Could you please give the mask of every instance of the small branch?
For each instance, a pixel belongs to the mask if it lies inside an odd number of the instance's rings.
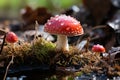
[[[87,42],[85,46],[86,50],[87,53],[89,49],[89,45],[90,39],[88,36],[87,41]]]
[[[38,33],[37,32],[39,25],[37,21],[35,21],[35,31],[34,38],[32,43],[33,47],[32,46],[32,51],[33,53],[35,49],[34,46],[36,39],[37,37],[38,39]]]
[[[5,74],[3,80],[6,80],[6,78],[10,65],[13,64],[14,56],[12,53],[12,57],[8,65],[7,66]]]
[[[39,25],[37,21],[35,21],[35,31],[34,40],[35,40],[37,36],[38,38],[38,33],[37,32]]]
[[[6,35],[5,33],[3,40],[0,51],[0,55],[1,54],[4,46]]]

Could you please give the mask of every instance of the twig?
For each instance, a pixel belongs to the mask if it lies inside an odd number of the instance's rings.
[[[87,53],[89,49],[89,45],[90,39],[88,36],[87,41],[87,42],[85,46],[86,50]]]
[[[32,51],[36,50],[35,49],[34,46],[36,39],[38,36],[37,32],[39,25],[37,21],[35,21],[35,31],[34,38],[32,44],[33,46]]]
[[[14,56],[12,53],[12,57],[8,65],[7,66],[5,73],[3,80],[6,80],[6,78],[10,65],[13,64]]]
[[[1,54],[4,46],[6,35],[5,33],[3,40],[0,51],[0,55]]]
[[[37,21],[35,21],[35,31],[34,40],[35,40],[37,36],[38,38],[38,33],[37,32],[39,25]]]

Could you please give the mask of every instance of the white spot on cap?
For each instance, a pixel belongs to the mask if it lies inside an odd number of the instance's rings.
[[[60,19],[57,18],[54,20],[58,21]]]
[[[80,33],[80,31],[77,31],[77,33]]]
[[[79,30],[78,26],[76,29]]]
[[[64,18],[64,20],[69,20],[66,18]]]
[[[65,24],[63,23],[59,24],[62,26]]]
[[[74,33],[74,31],[70,32],[73,33]]]
[[[51,22],[48,22],[48,25],[51,25]]]
[[[67,30],[71,29],[69,28],[69,27],[65,29]]]

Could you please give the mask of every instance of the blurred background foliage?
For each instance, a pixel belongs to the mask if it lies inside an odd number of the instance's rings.
[[[14,18],[18,18],[20,15],[20,10],[26,6],[29,6],[33,8],[34,9],[38,7],[44,7],[48,9],[48,11],[54,14],[58,13],[64,10],[69,8],[73,5],[79,5],[81,4],[81,0],[0,0],[0,17],[1,19],[8,18],[12,18],[10,19]]]

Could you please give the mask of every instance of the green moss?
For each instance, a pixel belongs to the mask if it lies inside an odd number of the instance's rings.
[[[30,43],[24,42],[20,44],[18,44],[16,43],[15,47],[12,45],[8,45],[4,46],[2,53],[1,55],[0,53],[0,62],[1,62],[5,61],[3,62],[7,63],[9,62],[12,55],[13,53],[15,57],[14,61],[14,65],[17,64],[34,65],[32,64],[36,63],[40,65],[42,65],[38,63],[46,63],[46,62],[51,65],[50,66],[55,64],[55,65],[59,66],[66,67],[72,66],[74,68],[75,66],[78,70],[79,67],[80,72],[74,72],[74,75],[73,72],[69,72],[69,73],[65,71],[63,74],[64,67],[61,73],[58,68],[58,74],[59,74],[64,77],[67,76],[69,77],[69,80],[72,80],[74,76],[80,76],[85,73],[89,74],[90,72],[94,71],[98,71],[103,73],[102,69],[106,68],[110,69],[108,68],[112,65],[109,66],[109,62],[105,61],[107,60],[103,58],[99,55],[99,56],[97,56],[98,54],[93,53],[90,51],[84,51],[78,52],[78,51],[74,46],[70,46],[70,51],[68,52],[60,51],[56,51],[55,46],[57,46],[53,43],[42,38],[38,38],[34,40],[32,41],[34,42]],[[113,69],[115,70],[117,69],[114,65],[112,70],[111,71],[112,75],[116,75],[116,71],[115,73],[113,73]],[[51,80],[56,80],[57,77],[59,77],[60,76],[58,76],[51,77]],[[106,73],[108,73],[107,71]]]
[[[28,55],[29,54],[31,50],[31,46],[30,43],[25,43],[27,42],[20,44],[21,45],[15,44],[15,48],[12,44],[5,46],[4,47],[2,53],[2,55],[7,56],[11,55],[13,52],[14,56],[19,56]]]
[[[42,38],[37,38],[39,39],[34,40],[32,45],[32,43],[29,43],[25,42],[20,44],[16,44],[15,47],[12,45],[8,45],[4,46],[1,56],[5,56],[5,58],[10,57],[12,53],[13,53],[15,57],[27,58],[30,57],[38,60],[38,62],[41,61],[39,62],[44,62],[46,59],[48,61],[50,53],[52,52],[50,51],[55,51],[55,44],[49,41],[47,41]]]
[[[75,76],[80,76],[84,73],[81,71],[77,72],[76,71]]]
[[[49,57],[49,54],[51,51],[55,51],[55,44],[54,44],[51,42],[47,41],[42,38],[38,38],[40,39],[36,39],[32,46],[32,48],[35,55],[36,53],[37,58],[41,61],[42,61]]]

